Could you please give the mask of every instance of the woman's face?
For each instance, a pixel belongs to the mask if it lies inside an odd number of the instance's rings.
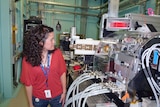
[[[48,37],[45,41],[44,44],[43,49],[47,51],[50,50],[54,50],[55,47],[54,46],[55,41],[54,40],[54,33],[52,32],[50,33],[48,33]]]

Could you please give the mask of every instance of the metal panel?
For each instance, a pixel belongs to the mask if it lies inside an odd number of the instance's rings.
[[[0,31],[1,35],[1,42],[0,40],[1,48],[1,52],[0,50],[1,58],[1,62],[0,67],[2,71],[0,71],[2,75],[1,78],[2,78],[1,80],[2,84],[0,84],[2,88],[3,93],[2,93],[5,98],[8,98],[12,96],[13,92],[13,81],[12,74],[13,76],[12,71],[12,59],[11,55],[12,57],[11,37],[11,14],[9,9],[10,7],[10,2],[11,4],[10,0],[1,1],[3,0],[1,0],[0,3],[0,10],[1,16],[0,14],[0,19],[1,25],[0,23],[1,33]]]
[[[82,34],[86,35],[86,31],[87,21],[87,16],[81,16],[80,23],[81,21],[80,28],[80,34]],[[82,5],[87,7],[88,5],[88,1],[84,0],[82,0],[81,6]],[[83,13],[87,14],[85,13],[89,10],[85,9],[82,9],[82,13]]]
[[[115,31],[129,29],[130,20],[127,18],[107,18],[106,29],[109,31]]]
[[[108,16],[111,17],[118,17],[119,5],[119,0],[109,0],[108,9]]]
[[[146,24],[151,24],[155,27],[158,32],[160,32],[160,16],[151,16],[140,14],[128,13],[130,14],[127,14],[124,16],[130,19],[130,25],[131,23],[130,27],[130,31],[134,31],[135,29],[135,22],[139,22],[137,23],[141,25]]]

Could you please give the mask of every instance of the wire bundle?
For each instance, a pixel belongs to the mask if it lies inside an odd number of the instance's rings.
[[[93,72],[89,71],[91,72],[86,72],[82,74],[74,80],[70,87],[69,87],[66,97],[66,101],[64,107],[66,107],[70,105],[72,106],[70,107],[85,107],[86,102],[88,97],[89,97],[101,94],[115,92],[121,93],[120,92],[125,90],[125,87],[123,88],[116,85],[117,84],[111,81],[105,82],[103,80],[108,78],[113,77],[119,81],[122,82],[122,80],[112,74],[108,73],[110,74],[105,74],[105,75],[99,72]],[[99,79],[102,81],[98,83],[96,83],[90,84],[90,85],[86,87],[83,91],[81,90],[80,92],[79,87],[79,85],[83,82],[90,80],[92,79]]]
[[[84,73],[75,79],[69,88],[66,96],[66,102],[64,107],[66,107],[70,104],[72,103],[72,107],[75,107],[75,105],[79,105],[77,104],[82,101],[78,101],[80,100],[85,97],[86,97],[87,93],[97,89],[99,89],[103,87],[99,84],[101,83],[97,83],[89,85],[86,89],[81,92],[79,90],[79,85],[83,82],[87,81],[88,80],[95,79],[99,79],[99,78],[103,81],[104,78],[107,78],[107,76],[103,75],[98,72],[90,72],[88,73],[86,72]],[[91,94],[89,94],[89,96],[95,94],[95,93]],[[107,93],[108,92],[107,90],[109,89],[106,89]],[[78,103],[75,104],[75,102],[76,102]],[[98,94],[98,93],[96,94],[97,96]],[[99,91],[101,92],[100,89]],[[80,105],[79,107],[81,107]]]
[[[142,68],[144,72],[148,82],[152,90],[156,100],[157,106],[158,107],[160,107],[160,102],[159,101],[158,94],[160,94],[160,88],[155,81],[152,75],[150,65],[150,61],[152,52],[156,50],[157,51],[160,53],[160,47],[159,49],[160,45],[160,44],[156,44],[152,45],[149,49],[148,47],[143,53],[141,58],[142,64]]]

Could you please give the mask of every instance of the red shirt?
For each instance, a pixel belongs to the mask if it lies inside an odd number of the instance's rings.
[[[33,96],[39,98],[46,99],[45,95],[44,90],[49,89],[51,90],[52,99],[53,98],[61,94],[63,90],[62,91],[62,86],[60,78],[63,73],[66,72],[66,65],[62,54],[60,50],[58,49],[53,52],[50,61],[51,59],[50,65],[50,69],[48,75],[48,86],[47,88],[46,81],[46,77],[43,72],[41,67],[39,66],[37,66],[33,67],[30,63],[26,62],[26,60],[27,59],[23,58],[22,63],[22,70],[20,79],[23,84],[27,86],[28,86],[32,85],[33,89]]]

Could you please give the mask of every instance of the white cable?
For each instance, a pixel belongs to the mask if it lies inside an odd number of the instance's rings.
[[[73,102],[73,107],[75,107],[74,97],[77,93],[75,93],[76,88],[78,93],[79,89],[78,87],[79,85],[80,84],[85,81],[95,78],[95,76],[90,76],[88,77],[83,79],[77,82],[77,84],[75,84],[75,85],[72,89]]]
[[[66,102],[73,91],[74,89],[74,86],[75,88],[77,83],[78,85],[79,83],[87,80],[90,79],[95,78],[92,76],[86,75],[88,76],[84,76],[81,80],[76,80],[76,84],[75,83],[71,88],[70,87],[67,93],[66,100]]]
[[[158,50],[160,53],[160,49],[159,49],[155,47],[160,46],[160,44],[156,44],[154,45],[153,45],[148,49],[145,51],[147,52],[145,56],[146,56],[146,64],[149,75],[151,77],[151,81],[152,81],[154,86],[159,93],[160,93],[160,88],[159,87],[153,78],[150,68],[149,64],[149,60],[152,52],[154,51],[152,50]]]
[[[68,92],[67,93],[65,107],[71,103],[73,104],[72,106],[74,107],[75,105],[75,101],[79,102],[78,103],[79,106],[81,102],[82,97],[83,98],[87,96],[85,96],[89,91],[93,90],[92,91],[98,88],[101,88],[99,87],[93,87],[92,85],[87,87],[84,91],[79,93],[79,84],[81,84],[81,83],[90,79],[92,79],[96,77],[101,79],[102,80],[103,78],[107,78],[107,76],[113,77],[118,80],[122,82],[123,81],[118,79],[120,78],[117,78],[117,77],[113,75],[111,75],[103,76],[105,75],[101,76],[97,76],[97,74],[92,75],[94,74],[92,73],[85,73],[83,74],[78,77],[77,78],[71,85],[69,88]],[[114,88],[110,87],[108,87],[113,89],[111,90],[119,91],[121,91]],[[70,98],[69,98],[71,93],[72,93],[72,97]]]
[[[147,80],[149,83],[153,92],[156,99],[157,107],[160,107],[159,105],[159,101],[156,91],[157,90],[158,92],[159,88],[158,90],[156,85],[155,89],[156,87],[156,90],[154,89],[155,83],[153,83],[153,79],[150,79],[150,76],[152,78],[151,72],[149,71],[147,73],[147,70],[150,70],[149,67],[149,59],[150,55],[153,50],[152,51],[153,46],[155,48],[157,46],[159,46],[159,44],[155,44],[157,45],[153,45],[152,47],[145,50],[142,55],[142,60],[141,58],[142,62],[142,67],[146,76]],[[144,60],[145,60],[146,57],[146,63],[147,69],[146,69]]]
[[[107,89],[96,89],[94,90],[93,90],[87,93],[86,97],[85,97],[83,102],[82,105],[83,106],[77,106],[80,107],[85,107],[86,102],[88,98],[88,97],[97,95],[107,93],[111,92]]]
[[[95,85],[97,84],[95,84],[93,84],[89,86],[82,92],[81,91],[81,96],[79,97],[78,106],[79,107],[81,107],[81,102],[84,97],[83,96],[87,97],[86,96],[87,94],[85,93],[88,93],[93,90],[97,90],[98,88],[98,90],[102,88],[102,85],[100,84]],[[91,89],[91,87],[92,87],[92,88]]]
[[[149,59],[151,55],[151,53],[153,50],[151,48],[151,51],[150,49],[146,58],[146,66],[149,74],[151,78],[151,80],[154,86],[159,93],[160,93],[160,88],[157,84],[153,78],[153,77],[151,73],[151,71],[149,65]],[[154,48],[157,50],[159,49]],[[159,51],[160,53],[160,50]]]
[[[76,89],[79,90],[78,88],[80,87],[78,87],[81,82],[82,84],[82,82],[87,80],[92,79],[92,76],[90,79],[89,77],[91,76],[88,77],[89,74],[88,74],[84,76],[80,76],[83,78],[80,79],[79,77],[78,81],[76,78],[76,82],[73,83],[76,85],[73,86],[72,84],[72,91],[69,92],[73,92],[72,97],[71,98],[67,97],[66,104],[67,105],[71,103],[72,101],[73,105],[72,106],[74,107],[75,105],[75,101],[77,101],[79,105],[80,102],[81,104],[81,100],[86,92],[87,89],[87,92],[89,88],[90,90],[90,91],[94,89],[100,88],[98,87],[94,87],[91,85],[86,88],[83,92],[78,93],[78,90],[76,94],[75,92]],[[102,76],[98,74],[95,73],[94,76],[92,73],[93,79],[94,78],[96,78],[94,77],[99,78],[103,81],[104,78],[107,78],[108,74],[107,76],[102,75]],[[120,92],[118,91],[122,90],[117,88],[119,87],[116,88],[116,87],[111,88],[113,87],[109,87],[110,88],[114,91]],[[116,79],[116,77],[112,75],[112,77],[115,77]],[[79,96],[81,94],[82,94],[80,98]],[[121,82],[123,81],[121,80],[120,80]],[[111,84],[109,85],[111,86]],[[78,96],[79,98],[77,98]],[[97,75],[99,76],[96,76]],[[111,78],[111,75],[110,76]]]
[[[150,71],[147,72],[145,72],[150,74],[147,74],[147,77],[150,77],[151,78],[150,80],[154,78],[152,78],[152,75]],[[142,60],[144,60],[146,56],[149,57],[149,56],[147,56],[147,54],[144,55],[142,55]],[[146,69],[145,65],[144,65],[144,62],[142,63],[143,65],[142,65],[143,69]],[[146,61],[146,64],[148,64],[149,63],[149,61]],[[149,67],[147,66],[147,71]],[[143,57],[143,56],[145,56]],[[146,59],[148,59],[146,58]],[[152,81],[151,81],[152,82]],[[152,84],[153,84],[153,83]],[[158,91],[158,90],[157,91]]]
[[[95,75],[98,75],[94,72],[90,72],[92,73],[85,73],[81,75],[79,77],[78,76],[76,80],[75,78],[75,80],[71,85],[68,90],[66,97],[66,102],[68,102],[69,97],[71,93],[72,93],[75,88],[77,88],[77,86],[80,86],[78,85],[85,81],[92,79],[96,77]],[[74,95],[73,96],[74,98]],[[74,99],[73,98],[73,100],[74,100]],[[74,106],[74,105],[73,104],[73,106]]]
[[[89,78],[87,78],[82,81],[81,80],[78,84],[77,83],[73,89],[72,95],[73,97],[73,107],[75,106],[74,97],[79,91],[79,84],[80,84],[85,81],[95,78],[95,79],[99,79],[100,77],[102,83],[104,81],[102,80],[108,76],[105,76],[102,74],[95,73],[94,75],[92,74],[93,75]],[[74,92],[77,91],[77,93]],[[77,90],[76,91],[76,89],[77,89]]]
[[[80,107],[82,98],[86,97],[87,93],[94,90],[99,89],[97,90],[102,89],[102,85],[99,84],[101,83],[97,84],[93,84],[89,86],[83,91],[79,93],[78,92],[70,98],[67,100],[66,99],[65,107],[68,107],[66,106],[72,103],[72,106],[75,106],[75,102],[74,104],[75,100],[78,104],[79,106]],[[107,84],[104,85],[114,91],[118,91],[117,92],[121,90],[117,89],[119,87],[114,87],[112,83],[109,82],[107,86]],[[101,80],[107,77],[108,76],[101,75],[103,76],[94,76],[94,79],[96,77],[97,78],[101,78]],[[75,84],[74,87],[71,89],[74,90],[79,84],[76,86]],[[81,82],[82,82],[82,80],[78,80]],[[109,91],[107,88],[107,93]],[[85,77],[84,80],[86,79]]]
[[[91,90],[96,88],[99,84],[95,83],[96,84],[93,84],[87,87],[86,90]],[[83,91],[75,95],[74,100],[74,101],[79,100],[80,97],[83,92]],[[65,107],[68,107],[66,106],[73,102],[73,97],[71,97],[71,99],[70,97],[66,103],[65,102]],[[84,96],[83,96],[81,97],[86,97]]]
[[[100,88],[99,84],[95,83],[96,84],[93,84],[89,86],[83,91],[81,93],[79,97],[78,103],[77,107],[80,107],[78,106],[82,104],[81,103],[82,99],[86,97],[86,93],[91,92],[89,91],[94,90],[98,88],[99,89]]]
[[[87,78],[89,75],[89,73],[86,73],[82,74],[74,80],[70,87],[69,88],[67,92],[66,99],[66,101],[69,97],[71,93],[73,88],[75,85],[75,84],[79,83],[77,81],[81,80],[79,79]]]

